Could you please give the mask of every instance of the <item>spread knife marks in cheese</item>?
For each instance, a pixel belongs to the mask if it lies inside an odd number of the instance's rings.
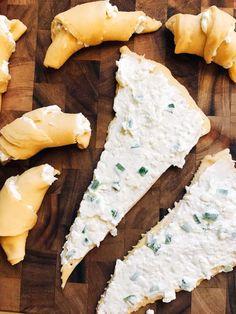
[[[66,239],[61,256],[62,268],[62,286],[64,286],[70,274],[76,266],[91,249],[100,244],[108,233],[116,236],[116,227],[124,216],[150,188],[162,174],[166,170],[172,165],[180,167],[184,165],[185,157],[201,136],[210,131],[209,121],[196,105],[185,88],[174,79],[168,69],[162,65],[131,52],[127,47],[122,47],[121,52],[121,60],[117,62],[118,68],[116,76],[119,86],[114,102],[114,108],[116,115],[109,127],[105,149],[95,170],[93,180],[85,193],[75,220]]]
[[[82,113],[75,114],[63,113],[59,107],[55,105],[51,106],[45,107],[26,113],[26,114],[3,127],[0,131],[0,162],[5,163],[11,159],[17,160],[18,159],[26,159],[31,157],[40,151],[45,148],[62,146],[77,143],[78,147],[82,149],[87,148],[91,135],[91,130],[89,121]]]
[[[16,41],[23,35],[27,28],[21,21],[15,19],[11,20],[8,20],[6,16],[0,15],[0,108],[1,106],[1,101],[2,93],[6,92],[8,84],[8,82],[11,78],[10,74],[9,73],[8,62],[13,52],[15,51]]]
[[[61,67],[71,55],[83,48],[98,45],[105,41],[128,41],[131,36],[135,33],[139,34],[144,33],[153,32],[157,30],[161,27],[161,22],[151,18],[141,11],[127,12],[119,11],[117,7],[110,4],[108,0],[103,1],[94,1],[78,5],[68,10],[57,15],[53,20],[51,26],[51,32],[52,42],[47,51],[44,62],[45,66],[57,69]]]
[[[54,176],[59,174],[59,171],[47,164],[46,164],[29,169],[22,174],[17,176],[8,178],[0,192],[0,243],[7,256],[9,262],[13,265],[17,264],[24,259],[25,251],[25,245],[29,230],[33,228],[37,221],[37,213],[40,207],[45,194],[50,186],[56,179]]]
[[[168,215],[145,235],[123,261],[117,260],[114,274],[97,308],[97,314],[128,314],[147,304],[152,303],[159,299],[163,299],[163,302],[169,302],[176,298],[176,292],[182,290],[191,291],[204,279],[209,279],[218,273],[231,271],[236,264],[236,173],[232,159],[228,149],[214,155],[205,157],[190,186],[186,188],[186,193],[182,200],[175,204],[174,210],[169,211]]]

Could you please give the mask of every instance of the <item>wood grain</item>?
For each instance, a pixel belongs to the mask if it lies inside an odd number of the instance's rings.
[[[106,136],[107,127],[113,116],[112,104],[115,92],[115,62],[119,57],[119,48],[123,43],[109,43],[83,50],[75,55],[58,71],[44,68],[41,64],[50,41],[50,22],[54,15],[74,5],[88,1],[70,0],[0,0],[0,13],[12,18],[20,18],[28,27],[28,31],[17,44],[17,49],[11,59],[10,68],[12,78],[7,92],[3,98],[2,111],[0,115],[0,128],[26,111],[55,103],[68,112],[81,112],[89,118],[93,131],[90,147],[85,151],[79,151],[75,146],[45,150],[29,160],[13,162],[4,167],[0,167],[0,186],[10,176],[20,173],[32,166],[47,162],[60,170],[62,174],[57,182],[51,187],[44,200],[39,213],[38,223],[30,233],[27,243],[27,253],[24,262],[12,268],[7,262],[4,253],[0,250],[0,311],[24,313],[93,314],[98,300],[113,272],[116,259],[124,256],[139,239],[141,233],[146,231],[167,213],[167,208],[173,206],[174,201],[180,199],[184,192],[184,186],[189,183],[201,160],[208,153],[213,153],[230,146],[234,159],[236,158],[236,86],[231,83],[226,71],[214,64],[206,65],[202,59],[191,55],[174,55],[173,36],[164,28],[153,34],[135,36],[128,42],[128,46],[137,52],[167,65],[178,80],[186,87],[202,109],[211,118],[212,130],[208,135],[202,138],[186,159],[184,169],[170,168],[120,223],[117,237],[108,236],[99,248],[89,253],[70,278],[64,292],[60,287],[60,260],[59,256],[64,239],[76,214],[76,210],[91,179],[94,168],[102,151]],[[209,281],[203,282],[193,293],[179,292],[176,300],[168,304],[160,302],[139,310],[139,314],[145,313],[147,308],[153,308],[157,314],[189,313],[194,314],[236,314],[236,271],[225,274],[221,274]],[[140,9],[164,22],[169,17],[177,12],[198,14],[200,10],[214,4],[219,6],[232,14],[236,12],[236,2],[232,0],[112,0],[122,10]]]

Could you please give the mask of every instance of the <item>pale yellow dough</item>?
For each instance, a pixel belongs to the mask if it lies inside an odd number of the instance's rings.
[[[1,102],[2,94],[6,92],[7,90],[8,83],[11,78],[8,68],[8,62],[12,54],[15,50],[15,42],[24,34],[27,29],[27,28],[21,21],[16,19],[10,20],[6,19],[8,18],[0,15],[0,24],[3,23],[4,27],[0,25],[0,106],[1,106]],[[6,70],[3,70],[5,66]]]
[[[133,33],[142,33],[153,32],[157,30],[161,27],[161,22],[146,16],[144,12],[140,11],[130,12],[124,12],[120,11],[115,7],[116,11],[109,12],[112,8],[111,4],[107,1],[95,1],[76,6],[64,12],[57,15],[54,19],[51,26],[51,32],[52,42],[47,51],[44,63],[45,67],[51,67],[57,69],[61,67],[72,54],[85,47],[98,45],[105,41],[128,41]]]
[[[229,70],[229,74],[231,79],[236,83],[236,33],[234,30],[236,21],[234,17],[219,9],[215,6],[212,6],[204,12],[197,15],[183,14],[177,14],[168,19],[165,25],[174,35],[175,45],[176,43],[175,52],[176,54],[185,53],[195,54],[204,58],[207,63],[213,62],[218,64]]]
[[[57,178],[53,177],[61,172],[46,164],[29,169],[19,176],[9,178],[5,183],[0,193],[0,243],[7,256],[8,261],[13,265],[20,262],[24,259],[26,241],[29,231],[33,228],[37,221],[37,213],[41,205],[43,199],[49,187]]]
[[[77,114],[71,114],[62,112],[58,106],[51,106],[40,108],[27,113],[26,114],[3,127],[0,131],[0,160],[3,164],[11,159],[17,160],[18,159],[26,159],[31,157],[40,151],[45,148],[62,146],[77,143],[78,147],[82,149],[87,148],[91,135],[90,123],[81,113]]]

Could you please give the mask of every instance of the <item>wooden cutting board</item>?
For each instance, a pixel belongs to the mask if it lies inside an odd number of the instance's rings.
[[[90,120],[93,132],[89,149],[80,152],[75,146],[46,150],[27,161],[12,162],[4,167],[0,167],[0,180],[1,186],[9,176],[18,174],[30,167],[48,162],[61,171],[59,179],[50,189],[43,202],[36,227],[31,231],[27,243],[27,249],[25,261],[14,267],[7,263],[4,253],[0,250],[0,311],[32,313],[92,314],[110,276],[113,272],[116,259],[123,257],[140,238],[140,234],[146,231],[165,215],[168,207],[172,207],[174,202],[183,196],[185,185],[189,184],[201,160],[206,155],[230,146],[234,159],[236,158],[236,87],[229,79],[226,71],[214,64],[206,65],[202,59],[189,55],[174,55],[173,36],[163,27],[157,33],[135,36],[127,44],[132,50],[162,63],[169,67],[175,77],[185,86],[201,108],[210,118],[213,127],[210,133],[202,139],[186,158],[186,164],[183,169],[170,168],[120,223],[117,237],[108,236],[99,248],[89,253],[70,278],[63,292],[60,287],[60,260],[59,256],[64,239],[74,218],[83,194],[91,180],[93,171],[104,145],[107,127],[113,116],[112,106],[115,90],[115,62],[119,57],[119,48],[123,43],[107,43],[100,46],[86,49],[74,55],[60,70],[56,71],[44,68],[42,62],[47,48],[50,42],[50,22],[56,14],[84,1],[72,0],[0,0],[0,13],[12,18],[20,18],[28,27],[27,33],[18,41],[16,51],[11,59],[10,70],[12,78],[7,92],[4,96],[0,118],[0,127],[27,111],[52,104],[57,104],[66,112],[82,112]],[[204,314],[236,314],[236,270],[233,272],[219,275],[209,281],[205,281],[191,293],[179,292],[176,300],[168,304],[159,302],[138,312],[144,314],[147,308],[153,308],[157,314],[179,313]],[[113,0],[112,3],[117,5],[121,10],[131,10],[140,9],[163,22],[169,17],[177,12],[198,14],[203,9],[214,4],[235,15],[236,7],[234,0],[192,0],[186,1],[176,0]]]

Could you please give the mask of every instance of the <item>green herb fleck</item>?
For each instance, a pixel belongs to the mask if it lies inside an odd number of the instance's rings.
[[[182,230],[183,230],[188,233],[191,231],[191,227],[188,223],[184,223],[184,224],[180,226]]]
[[[128,120],[127,124],[128,128],[132,128],[133,126],[133,121],[132,120]]]
[[[111,212],[112,216],[114,219],[117,218],[118,214],[117,210],[113,209],[111,209]]]
[[[148,242],[147,242],[146,246],[151,249],[154,253],[154,254],[158,254],[157,253],[161,247],[161,245],[160,245],[153,239],[152,239]]]
[[[132,149],[137,148],[139,148],[141,145],[138,143],[134,143],[130,148]]]
[[[122,172],[125,170],[125,167],[119,163],[117,163],[116,166],[117,169]]]
[[[120,183],[118,182],[113,182],[112,184],[112,188],[116,191],[120,191]]]
[[[202,216],[203,219],[206,220],[211,221],[213,222],[217,220],[218,216],[218,215],[217,213],[213,213],[205,212]]]
[[[72,257],[76,252],[74,249],[71,250],[66,253],[66,256],[68,259]]]
[[[226,196],[228,195],[228,190],[224,189],[218,189],[217,191],[218,193],[223,195]]]
[[[189,291],[189,286],[187,282],[183,279],[182,280],[180,286],[179,284],[180,289],[184,290]]]
[[[85,226],[82,231],[83,235],[86,231],[86,226]]]
[[[201,224],[201,222],[197,215],[195,213],[193,216],[194,221],[198,224]]]
[[[172,235],[168,234],[166,234],[165,239],[165,244],[170,244],[172,240]]]
[[[159,290],[159,287],[157,285],[153,285],[150,289],[149,292],[151,293],[155,292]]]
[[[145,176],[148,172],[148,171],[145,167],[141,167],[138,171],[138,172],[141,176]]]
[[[229,272],[233,270],[233,266],[231,265],[226,265],[228,266],[224,266],[223,271],[224,272]]]
[[[172,102],[171,104],[168,104],[168,108],[173,109],[175,108],[175,106]]]
[[[96,196],[90,193],[88,193],[86,197],[86,198],[89,202],[93,202],[95,200]]]
[[[130,295],[122,299],[124,300],[124,301],[130,305],[134,305],[135,304],[136,296],[134,295]]]
[[[87,244],[89,243],[89,241],[87,237],[84,238],[84,243]]]
[[[95,178],[92,182],[91,187],[92,190],[96,190],[100,184],[100,182],[96,179]]]
[[[136,272],[130,276],[130,280],[133,281],[134,281],[139,277],[140,273],[138,272]]]

